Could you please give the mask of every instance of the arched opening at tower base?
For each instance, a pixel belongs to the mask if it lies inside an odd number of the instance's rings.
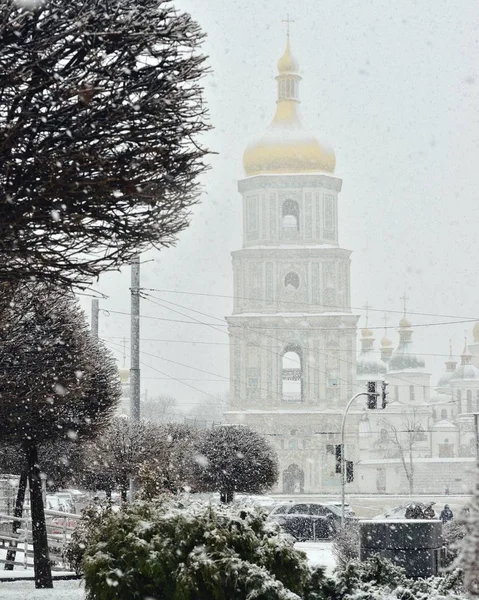
[[[299,466],[295,464],[291,464],[283,473],[283,493],[287,494],[304,493],[304,472]]]

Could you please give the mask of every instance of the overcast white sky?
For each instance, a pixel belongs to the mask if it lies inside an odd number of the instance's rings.
[[[303,120],[317,136],[331,142],[337,157],[336,175],[344,180],[340,199],[340,244],[352,250],[352,306],[361,307],[367,301],[381,313],[371,312],[370,326],[382,326],[383,310],[401,310],[400,298],[406,290],[411,312],[479,318],[477,262],[479,225],[479,3],[475,0],[400,0],[337,0],[328,3],[315,0],[178,0],[177,7],[189,11],[209,35],[204,47],[212,72],[204,82],[214,131],[204,141],[218,154],[211,157],[212,168],[204,179],[205,192],[193,215],[190,228],[182,234],[175,248],[142,257],[155,260],[142,266],[142,287],[231,296],[232,290],[231,251],[241,246],[241,206],[236,181],[243,177],[242,154],[247,144],[264,132],[274,114],[276,65],[285,45],[284,17],[290,12],[292,49],[300,64],[303,78],[301,90]],[[195,318],[218,325],[218,329],[197,324],[188,324],[142,318],[142,391],[173,394],[186,409],[203,397],[201,390],[218,397],[228,389],[228,338],[218,320],[231,313],[232,299],[151,292],[154,296],[212,316],[188,313]],[[441,371],[444,358],[451,337],[456,354],[462,350],[464,333],[473,327],[467,323],[417,328],[413,337],[416,351],[425,354],[426,366],[436,377]],[[129,312],[129,267],[121,274],[105,275],[94,287],[110,297],[99,302],[104,310]],[[126,337],[128,366],[129,316],[100,314],[100,335],[116,349]],[[156,318],[190,320],[144,300],[141,314]],[[460,320],[413,316],[414,324]],[[166,358],[216,375],[173,364]],[[398,335],[390,329],[390,336],[396,343]],[[81,301],[89,312],[89,298]],[[392,314],[395,325],[401,316]],[[185,308],[171,307],[186,314]]]

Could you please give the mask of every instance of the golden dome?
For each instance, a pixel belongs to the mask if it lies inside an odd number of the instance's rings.
[[[411,327],[411,323],[407,317],[405,316],[400,320],[399,325],[402,328],[407,328]]]
[[[248,146],[244,153],[243,162],[246,175],[251,176],[272,173],[272,174],[334,172],[336,159],[333,149],[326,144],[320,142],[304,128],[299,115],[299,96],[298,91],[300,78],[298,62],[291,53],[288,39],[285,52],[278,62],[279,74],[276,78],[278,85],[278,96],[276,112],[270,126],[262,138]]]
[[[391,340],[385,335],[381,340],[381,346],[384,347],[391,347],[393,344]]]
[[[362,329],[362,334],[363,338],[369,338],[373,336],[373,331],[367,327]]]
[[[473,335],[474,343],[478,343],[479,341],[479,321],[478,321],[474,324],[473,331]]]
[[[291,53],[289,41],[289,35],[288,35],[286,48],[284,53],[282,57],[278,60],[278,72],[281,74],[299,74],[299,64],[297,60]]]

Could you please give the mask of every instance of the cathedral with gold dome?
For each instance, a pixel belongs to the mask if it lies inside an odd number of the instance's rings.
[[[347,488],[349,492],[424,493],[460,492],[468,484],[467,475],[450,480],[442,473],[445,458],[455,461],[456,474],[466,472],[471,458],[471,420],[464,416],[473,393],[479,411],[479,324],[474,332],[476,342],[470,354],[466,347],[461,358],[463,369],[458,368],[452,358],[446,364],[452,377],[439,383],[437,394],[431,395],[431,378],[422,359],[413,352],[412,327],[405,310],[399,325],[399,341],[396,348],[386,333],[377,352],[374,347],[374,333],[366,326],[361,333],[361,351],[356,358],[357,316],[351,310],[350,276],[351,252],[339,244],[338,204],[343,181],[335,175],[334,149],[307,130],[300,117],[300,67],[291,50],[289,31],[285,51],[278,63],[276,109],[271,123],[262,137],[247,146],[243,159],[245,177],[237,183],[242,198],[243,246],[232,253],[234,289],[233,314],[227,318],[230,337],[230,407],[226,414],[228,423],[248,425],[266,436],[277,450],[280,463],[280,477],[276,491],[287,494],[304,493],[338,494],[341,485],[338,467],[343,412],[352,395],[365,390],[367,381],[389,379],[390,395],[387,410],[368,410],[361,401],[349,412],[345,442],[345,456],[349,467]],[[452,404],[464,396],[465,405]]]
[[[245,178],[239,181],[238,187],[243,199],[243,247],[232,253],[235,297],[233,315],[228,318],[232,383],[229,421],[249,425],[268,435],[278,451],[281,462],[280,488],[286,491],[338,489],[339,481],[335,471],[335,447],[339,442],[342,410],[353,392],[356,368],[356,326],[358,317],[350,312],[350,251],[339,246],[338,204],[342,181],[334,175],[335,152],[306,129],[300,117],[300,83],[299,64],[292,54],[288,35],[285,52],[278,62],[276,110],[271,124],[263,136],[249,145],[244,154]]]

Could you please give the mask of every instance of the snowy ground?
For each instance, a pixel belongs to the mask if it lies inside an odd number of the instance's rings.
[[[69,581],[60,581],[54,582],[54,589],[40,590],[35,589],[33,581],[0,582],[0,598],[3,600],[84,600],[85,596],[82,582],[74,579]]]
[[[324,566],[326,569],[326,574],[331,575],[336,565],[331,542],[327,541],[320,542],[297,542],[294,547],[306,553],[310,564],[314,566]]]
[[[0,582],[0,600],[84,600],[85,596],[82,582],[77,580],[71,580],[69,581],[55,581],[53,590],[36,590],[33,581]],[[301,550],[306,553],[311,564],[325,566],[327,574],[331,574],[335,566],[334,557],[331,550],[331,542],[302,542],[294,544],[296,548]],[[22,568],[12,573],[18,575],[25,575],[25,571]]]

